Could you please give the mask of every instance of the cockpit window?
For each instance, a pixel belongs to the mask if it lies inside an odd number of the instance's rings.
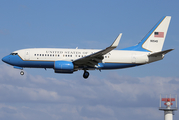
[[[12,53],[9,55],[13,55],[14,56],[18,54],[19,53]]]

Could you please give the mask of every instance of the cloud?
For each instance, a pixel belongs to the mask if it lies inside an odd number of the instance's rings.
[[[96,105],[98,106],[86,106],[81,109],[80,114],[81,116],[89,118],[102,118],[103,119],[107,117],[109,118],[113,116],[114,116],[114,112],[111,108],[107,108],[107,107],[100,105]]]
[[[105,120],[112,119],[110,120],[125,119],[131,120],[135,117],[137,119],[143,119],[147,120],[152,119],[156,120],[158,119],[162,119],[163,113],[158,110],[159,102],[159,94],[176,94],[179,92],[179,88],[178,84],[179,78],[154,76],[140,77],[121,76],[116,73],[118,72],[109,72],[106,78],[102,78],[95,76],[91,75],[89,79],[85,80],[81,79],[81,75],[75,74],[73,79],[59,79],[51,77],[35,76],[27,73],[23,76],[20,76],[19,71],[9,66],[2,64],[4,65],[0,65],[0,112],[1,110],[0,119],[8,118],[6,117],[9,116],[8,119],[16,119],[20,120],[25,119],[29,120],[32,119],[56,120],[60,119],[89,120],[99,120],[103,119]]]

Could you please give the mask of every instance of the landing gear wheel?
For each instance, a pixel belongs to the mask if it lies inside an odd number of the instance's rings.
[[[24,71],[22,71],[21,70],[20,75],[24,75]]]
[[[89,76],[89,72],[85,71],[84,72],[83,76],[86,80]]]

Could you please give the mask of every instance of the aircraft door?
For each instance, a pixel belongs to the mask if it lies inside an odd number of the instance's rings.
[[[30,51],[25,51],[25,60],[29,60],[30,58]]]
[[[136,56],[134,52],[132,55],[131,61],[132,63],[136,63]]]

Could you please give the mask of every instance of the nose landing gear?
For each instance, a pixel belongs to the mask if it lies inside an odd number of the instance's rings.
[[[84,71],[83,77],[86,79],[89,77],[89,72],[85,70]]]

